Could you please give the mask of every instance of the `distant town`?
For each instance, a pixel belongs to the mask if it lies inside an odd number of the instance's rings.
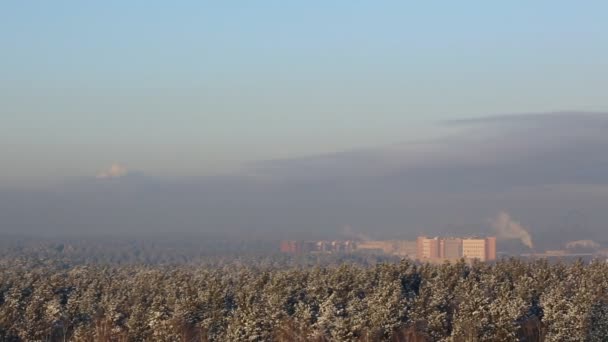
[[[367,241],[347,240],[321,241],[300,241],[290,240],[281,242],[280,247],[281,252],[294,254],[315,253],[327,253],[365,251],[371,251],[431,262],[442,262],[446,260],[457,260],[463,258],[472,260],[487,261],[496,260],[496,237],[431,237],[421,236],[414,240],[371,240]]]
[[[434,237],[420,236],[415,240],[336,240],[328,241],[324,240],[316,241],[292,240],[284,240],[280,242],[280,252],[290,254],[345,253],[371,252],[397,256],[432,263],[439,263],[464,259],[468,261],[497,261],[497,238],[493,236],[480,237],[476,236],[468,237]],[[559,259],[568,258],[581,258],[604,257],[608,256],[608,250],[597,250],[591,251],[584,248],[589,243],[585,240],[567,244],[565,249],[557,250],[549,250],[542,253],[526,253],[518,256],[526,258],[555,258]]]

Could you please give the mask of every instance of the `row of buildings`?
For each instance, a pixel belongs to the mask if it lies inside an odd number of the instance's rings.
[[[345,252],[347,253],[354,252],[356,248],[356,242],[352,240],[340,241],[342,240],[328,241],[305,241],[285,240],[280,242],[280,251],[284,253],[299,254],[319,252],[320,253],[330,253]]]
[[[356,244],[356,249],[360,251],[366,250],[371,251],[380,251],[386,254],[401,256],[401,257],[414,259],[417,255],[417,242],[408,240],[373,240],[371,241],[361,241]]]
[[[387,240],[365,241],[346,240],[324,241],[298,241],[290,240],[282,241],[280,245],[280,251],[284,253],[296,254],[315,253],[328,253],[364,251],[372,251],[430,262],[440,262],[444,260],[454,260],[462,258],[469,259],[476,259],[482,261],[489,261],[496,260],[496,237],[468,237],[464,238],[456,237],[445,238],[420,236],[415,241],[405,240]]]
[[[451,260],[463,258],[468,259],[477,259],[481,261],[489,261],[496,260],[496,237],[465,237],[467,238],[451,237],[446,238],[436,237],[431,238],[423,236],[417,238],[417,252],[416,259],[421,260],[435,261],[439,260]]]

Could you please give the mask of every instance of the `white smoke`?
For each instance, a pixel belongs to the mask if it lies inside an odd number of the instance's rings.
[[[347,225],[346,225],[342,227],[342,234],[348,237],[356,240],[367,241],[371,241],[371,238],[364,234],[355,232],[352,227],[353,226]]]
[[[491,221],[492,226],[495,230],[499,239],[509,240],[518,239],[525,245],[531,249],[533,248],[533,244],[531,236],[527,230],[520,223],[513,220],[512,219],[509,214],[503,211],[496,218]]]
[[[96,177],[98,179],[108,179],[119,178],[127,175],[128,173],[128,169],[124,166],[120,164],[116,163],[114,163],[108,168],[98,173]]]
[[[575,241],[571,241],[565,244],[567,249],[583,248],[598,249],[600,248],[600,244],[592,240],[577,240]]]

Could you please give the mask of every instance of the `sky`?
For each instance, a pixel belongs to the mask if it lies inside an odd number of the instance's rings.
[[[451,134],[432,139],[350,150],[313,156],[285,158],[251,163],[238,173],[172,180],[130,170],[123,165],[117,164],[102,170],[95,176],[48,187],[28,189],[0,189],[0,233],[42,236],[125,234],[181,234],[226,235],[243,239],[321,239],[352,238],[362,233],[373,239],[413,239],[420,235],[443,236],[498,235],[500,251],[519,252],[531,251],[524,244],[494,225],[497,221],[525,227],[536,250],[564,248],[570,241],[591,240],[601,248],[608,248],[608,153],[608,113],[561,112],[557,113],[526,114],[450,120],[440,125]]]
[[[608,27],[606,2],[536,1],[489,2],[485,1],[435,2],[381,1],[235,1],[209,2],[113,1],[93,2],[59,1],[2,1],[0,9],[0,233],[71,234],[166,232],[260,234],[277,238],[334,236],[346,228],[378,238],[412,238],[420,234],[493,234],[492,221],[505,216],[527,228],[535,244],[558,248],[570,240],[590,239],[607,248],[608,196]]]
[[[3,1],[0,5],[0,187],[27,187],[98,175],[114,164],[155,177],[182,179],[234,172],[257,161],[298,158],[435,138],[448,134],[443,121],[499,115],[569,111],[601,112],[608,110],[608,20],[608,4],[603,1],[414,2],[406,1],[224,1],[218,2],[196,1],[115,1],[89,2],[59,1]]]

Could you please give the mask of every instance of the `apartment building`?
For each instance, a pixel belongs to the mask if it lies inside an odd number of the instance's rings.
[[[421,260],[426,259],[436,259],[440,257],[440,240],[438,237],[430,238],[423,236],[417,238],[417,259]]]
[[[459,258],[463,256],[462,246],[463,246],[461,238],[456,238],[450,237],[452,238],[448,238],[440,239],[440,258],[451,259],[455,259]]]
[[[454,237],[442,238],[437,237],[431,238],[423,236],[417,238],[417,260],[439,261],[444,260],[452,260],[462,258],[471,260],[476,259],[482,261],[489,261],[496,260],[496,237],[491,237],[479,238],[475,237],[465,238]]]
[[[488,237],[486,238],[468,238],[462,239],[462,256],[469,259],[477,259],[481,261],[489,261],[496,260],[496,237]]]

